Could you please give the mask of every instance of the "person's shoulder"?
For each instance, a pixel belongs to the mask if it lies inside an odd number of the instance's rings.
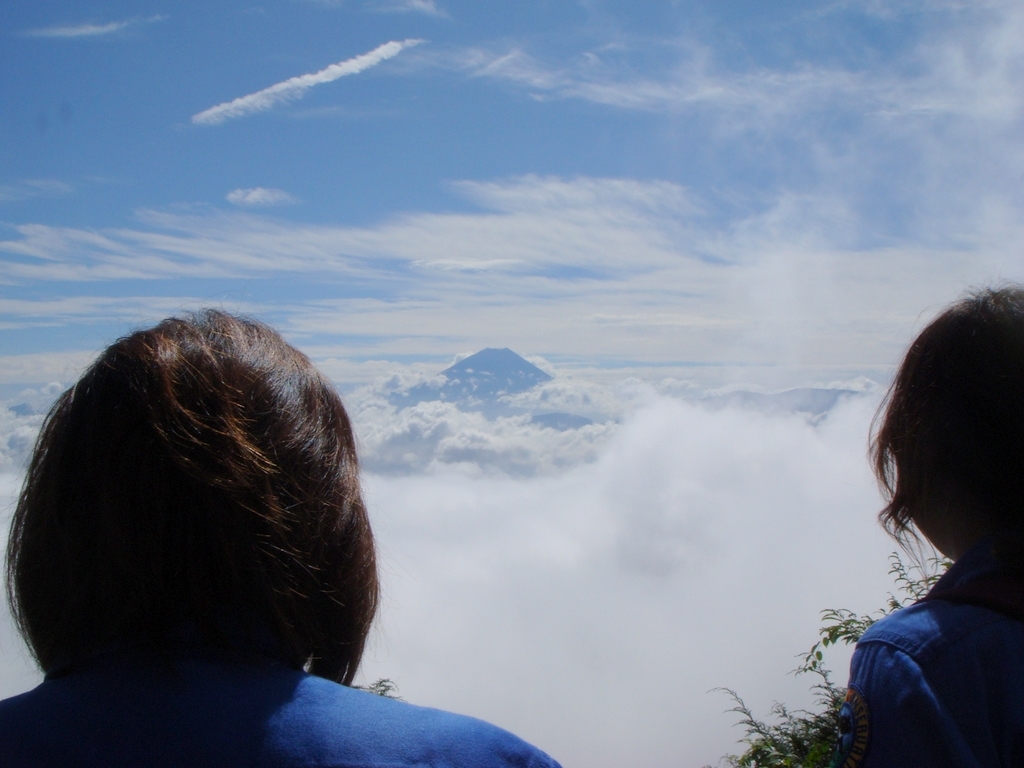
[[[5,730],[4,724],[12,723],[21,718],[26,708],[32,704],[32,697],[28,691],[5,699],[0,699],[0,729]]]
[[[29,690],[0,700],[0,730],[14,723],[27,722],[32,723],[41,716],[49,713],[56,706],[67,703],[66,701],[55,702],[49,685],[40,684]]]
[[[861,638],[852,657],[847,700],[851,703],[852,720],[863,725],[865,739],[869,738],[864,766],[887,765],[1010,765],[1024,730],[1024,711],[1018,694],[1024,685],[1024,623],[987,608],[936,599],[912,605],[877,622]]]
[[[290,702],[273,716],[269,731],[273,750],[294,760],[313,754],[328,755],[340,762],[364,765],[429,765],[441,768],[558,768],[557,762],[540,750],[506,730],[476,718],[412,704],[344,686],[311,675],[304,677]]]
[[[52,734],[48,727],[53,709],[45,691],[40,691],[40,686],[32,690],[4,699],[0,701],[0,740],[3,744],[0,754],[0,768],[10,766],[49,765],[52,763],[39,758],[45,753]]]
[[[886,616],[869,627],[857,644],[859,649],[866,649],[874,645],[888,645],[919,660],[928,659],[950,648],[977,641],[986,636],[994,634],[1002,638],[1016,636],[1024,643],[1024,624],[993,610],[979,606],[962,604],[936,599],[914,604]]]
[[[124,756],[143,754],[159,745],[173,744],[156,764],[222,765],[240,763],[273,766],[323,765],[378,766],[435,766],[439,768],[558,768],[558,764],[543,752],[505,730],[473,718],[406,703],[351,688],[276,664],[255,665],[198,663],[178,665],[175,676],[119,677],[109,668],[95,675],[79,674],[48,680],[33,690],[0,703],[0,766],[58,766],[87,746],[98,759],[82,764],[107,766],[137,764]],[[153,723],[149,715],[157,707],[165,716]]]

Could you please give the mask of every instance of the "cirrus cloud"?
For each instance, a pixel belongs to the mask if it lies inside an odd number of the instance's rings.
[[[158,15],[143,19],[132,19],[102,23],[83,23],[75,25],[56,26],[26,30],[22,34],[27,37],[62,39],[78,39],[110,36],[137,26],[162,21],[168,17],[161,15]]]
[[[296,198],[282,190],[273,188],[255,187],[253,188],[240,188],[233,190],[226,195],[225,199],[234,205],[246,207],[259,207],[277,205],[297,202]]]

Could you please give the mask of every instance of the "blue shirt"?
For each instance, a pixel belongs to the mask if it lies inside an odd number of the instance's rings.
[[[0,702],[0,767],[5,768],[53,768],[140,766],[262,766],[382,767],[429,766],[437,768],[559,768],[553,759],[510,733],[476,719],[412,705],[351,688],[294,669],[271,658],[240,658],[208,649],[195,649],[169,662],[136,651],[104,654],[60,674],[52,674],[34,690]]]
[[[850,694],[844,712],[862,722],[865,748],[862,755],[853,754],[840,766],[874,768],[1024,766],[1024,623],[987,608],[935,599],[912,605],[875,623],[859,641],[851,662]],[[999,570],[989,540],[984,540],[961,557],[933,587],[934,596]]]

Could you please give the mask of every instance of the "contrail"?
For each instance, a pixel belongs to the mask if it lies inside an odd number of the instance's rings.
[[[419,39],[408,39],[403,41],[390,41],[369,52],[329,66],[317,72],[294,77],[254,93],[215,106],[194,115],[191,120],[194,124],[215,125],[231,119],[268,109],[279,103],[301,98],[306,90],[316,85],[333,81],[345,76],[359,73],[395,56],[404,49],[424,42]]]

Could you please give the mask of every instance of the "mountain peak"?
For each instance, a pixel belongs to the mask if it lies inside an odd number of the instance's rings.
[[[500,398],[525,391],[550,380],[551,376],[508,348],[487,348],[463,359],[441,372],[445,382],[440,386],[428,384],[418,385],[405,394],[392,396],[392,402],[403,406],[427,400],[440,400],[464,404],[473,407],[479,407],[484,404],[497,404]]]
[[[451,378],[473,372],[492,373],[504,372],[508,373],[517,372],[535,379],[538,383],[550,380],[552,377],[508,348],[486,348],[461,360],[443,371],[441,375]]]
[[[525,391],[539,384],[549,381],[552,377],[508,348],[487,348],[464,359],[444,370],[442,374],[448,380],[442,388],[443,399],[460,400],[467,398],[488,400]]]

